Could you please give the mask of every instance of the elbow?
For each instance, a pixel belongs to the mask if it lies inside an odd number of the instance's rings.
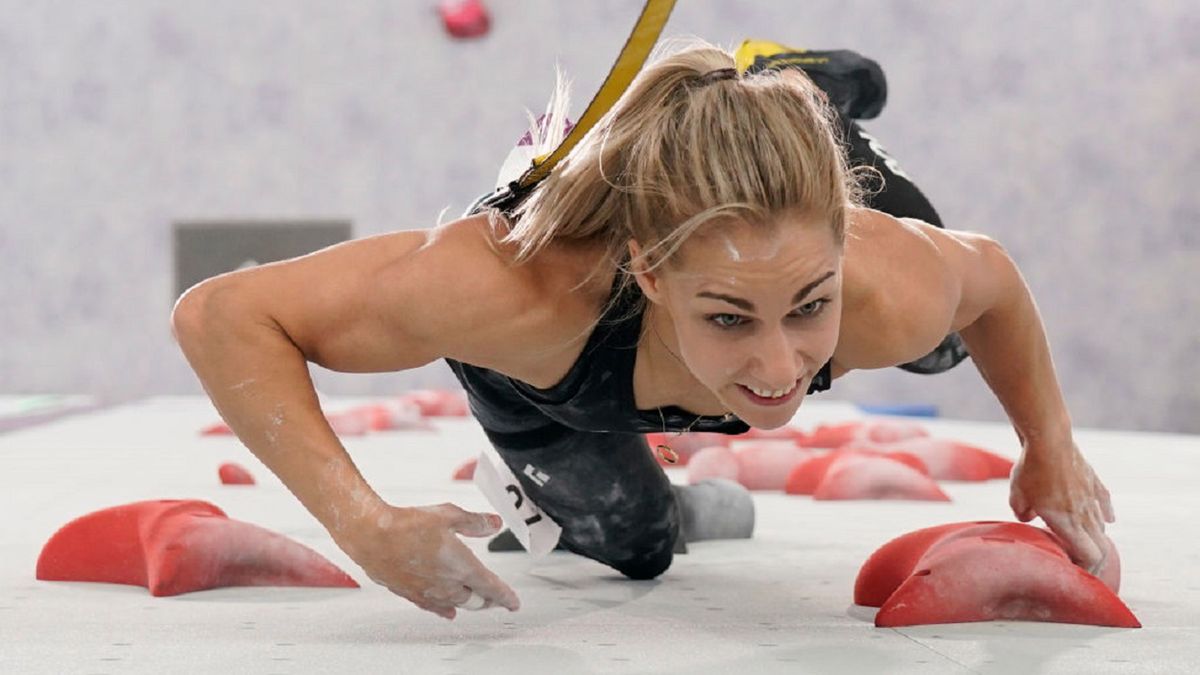
[[[976,235],[973,245],[979,257],[986,267],[996,270],[1016,270],[1015,263],[1004,246],[996,240],[990,237],[982,235]]]
[[[202,335],[212,326],[215,308],[221,304],[225,289],[211,278],[188,289],[176,302],[170,316],[171,331],[176,341],[182,345],[186,341],[193,340]]]

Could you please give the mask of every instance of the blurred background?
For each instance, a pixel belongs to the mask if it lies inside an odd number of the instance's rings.
[[[433,0],[210,0],[201,4],[159,0],[0,0],[0,388],[1,395],[86,394],[107,401],[203,392],[169,333],[170,310],[197,257],[242,231],[272,251],[340,232],[356,237],[437,224],[492,188],[498,167],[527,124],[524,111],[545,105],[558,63],[574,81],[572,117],[577,117],[607,72],[643,4],[639,1],[490,0],[491,29],[479,38],[449,36]],[[664,36],[694,35],[730,47],[751,36],[799,47],[854,49],[881,62],[889,82],[889,103],[879,118],[865,123],[933,202],[948,227],[983,232],[1001,241],[1020,265],[1039,302],[1070,409],[1078,426],[1200,433],[1200,9],[1195,2],[874,0],[679,1]],[[918,376],[894,369],[849,375],[823,396],[870,404],[933,404],[947,417],[998,421],[1004,414],[974,369],[966,364],[944,375]],[[440,362],[418,371],[375,375],[342,375],[313,368],[318,387],[325,394],[385,395],[413,387],[457,385]],[[250,253],[227,268],[261,261]]]

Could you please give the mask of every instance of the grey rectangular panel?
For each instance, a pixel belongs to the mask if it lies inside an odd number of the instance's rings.
[[[214,276],[238,269],[292,258],[310,253],[352,238],[350,221],[322,220],[318,221],[272,220],[237,221],[233,220],[211,221],[181,221],[174,223],[175,298],[197,283]]]

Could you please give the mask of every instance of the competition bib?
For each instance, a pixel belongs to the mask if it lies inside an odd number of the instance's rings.
[[[539,509],[527,495],[519,482],[505,463],[488,450],[480,452],[474,476],[474,482],[522,545],[533,557],[541,557],[556,547],[561,534],[561,527]]]

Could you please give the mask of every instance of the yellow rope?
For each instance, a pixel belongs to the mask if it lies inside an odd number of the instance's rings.
[[[533,165],[517,182],[522,187],[529,187],[537,183],[547,176],[558,162],[562,160],[587,132],[615,103],[626,90],[645,62],[657,40],[675,4],[675,0],[647,0],[640,16],[616,61],[602,85],[573,129],[553,151],[534,159]]]

